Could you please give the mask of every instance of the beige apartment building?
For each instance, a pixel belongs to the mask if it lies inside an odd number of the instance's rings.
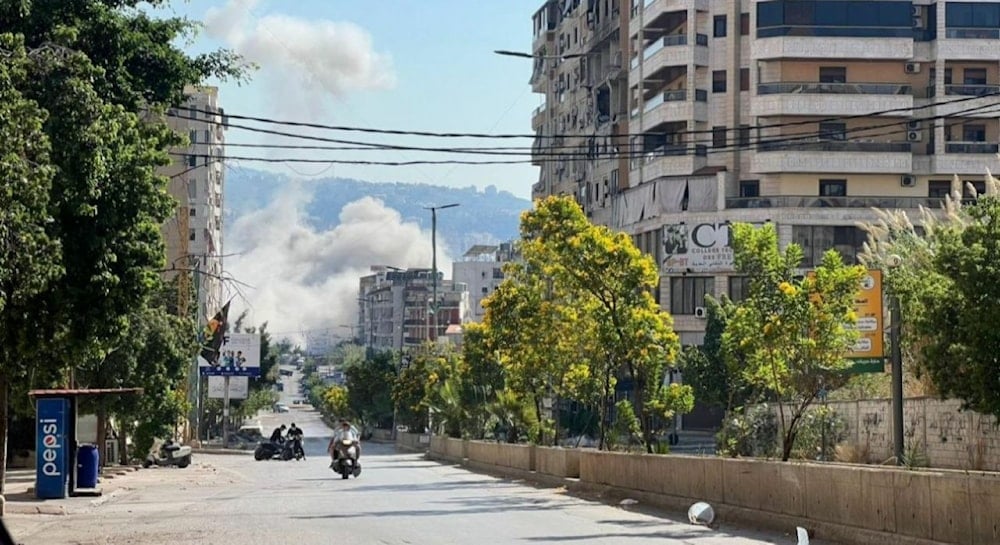
[[[740,297],[747,283],[734,273],[728,237],[729,222],[774,223],[783,244],[795,241],[806,251],[805,268],[812,267],[826,249],[835,248],[853,263],[866,237],[856,223],[874,218],[872,207],[909,210],[916,222],[918,205],[937,207],[944,195],[965,188],[954,177],[982,189],[986,170],[998,171],[1000,92],[1000,1],[798,0],[561,0],[545,2],[533,17],[535,65],[530,84],[546,98],[531,120],[536,136],[533,158],[542,169],[532,195],[573,194],[594,222],[625,230],[661,264],[660,304],[672,314],[683,344],[700,344],[704,336],[704,294]]]
[[[169,190],[177,202],[176,213],[161,227],[167,249],[166,268],[197,269],[205,274],[182,275],[180,293],[187,293],[197,286],[198,316],[203,324],[222,307],[225,301],[222,281],[223,265],[223,202],[225,171],[222,159],[224,152],[224,113],[219,104],[218,88],[212,87],[190,87],[186,89],[188,100],[182,107],[172,110],[166,121],[177,132],[188,137],[191,145],[173,150],[172,163],[161,170],[161,174],[170,177]],[[171,279],[178,273],[167,272],[164,277]]]

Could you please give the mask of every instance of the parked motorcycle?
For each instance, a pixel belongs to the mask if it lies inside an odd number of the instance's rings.
[[[188,467],[191,463],[192,459],[192,448],[189,446],[177,444],[172,439],[167,441],[157,440],[143,464],[143,468],[148,468],[153,465],[162,466],[176,466],[180,468]]]
[[[254,452],[254,458],[258,461],[274,459],[280,459],[284,448],[284,442],[263,441],[259,443]]]
[[[360,476],[361,472],[361,466],[358,460],[358,446],[356,441],[346,439],[338,442],[336,448],[337,457],[332,465],[332,469],[341,475],[341,479],[347,479],[352,475],[356,478]]]
[[[280,456],[281,460],[287,461],[292,459],[299,460],[303,459],[305,455],[301,440],[297,439],[289,439],[283,444]]]

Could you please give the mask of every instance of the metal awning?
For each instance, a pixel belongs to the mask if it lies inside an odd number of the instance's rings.
[[[29,397],[40,398],[65,397],[73,398],[86,397],[95,397],[117,395],[140,395],[144,392],[142,388],[100,388],[96,389],[79,388],[75,389],[42,389],[32,390],[28,392]]]

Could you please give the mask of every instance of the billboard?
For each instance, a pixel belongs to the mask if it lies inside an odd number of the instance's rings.
[[[731,225],[726,222],[704,222],[691,224],[670,224],[663,227],[662,240],[663,260],[661,264],[664,273],[696,272],[729,272],[734,270],[734,252],[730,245]],[[757,227],[764,224],[752,224]]]
[[[69,401],[64,398],[41,398],[37,400],[36,435],[36,496],[41,499],[58,499],[67,497],[68,478],[70,467],[68,463],[68,423]]]
[[[199,356],[199,368],[202,376],[260,376],[260,336],[256,334],[242,333],[232,333],[225,337],[219,351],[219,357],[217,361],[211,362]]]
[[[859,334],[858,340],[847,356],[855,363],[851,371],[856,373],[877,372],[884,372],[884,320],[882,270],[868,270],[862,281],[855,303],[855,312],[857,316],[857,322],[855,326]]]
[[[245,376],[232,376],[229,380],[229,399],[245,399],[248,397],[249,383],[249,377]],[[226,380],[224,376],[208,376],[208,397],[214,399],[225,399],[225,386]]]

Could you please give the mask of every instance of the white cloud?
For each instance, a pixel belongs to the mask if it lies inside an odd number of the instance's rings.
[[[250,61],[262,66],[257,78],[264,81],[277,105],[297,103],[313,113],[320,109],[323,98],[340,97],[352,91],[379,90],[394,88],[396,81],[391,59],[387,54],[376,52],[369,32],[354,23],[322,19],[310,20],[278,14],[268,14],[258,17],[254,11],[258,0],[230,0],[223,7],[209,9],[204,18],[208,35],[220,40]]]
[[[245,292],[252,308],[251,321],[257,324],[267,321],[272,332],[324,331],[347,337],[350,331],[339,326],[356,324],[359,277],[370,273],[370,265],[389,265],[401,267],[427,267],[431,252],[430,233],[424,231],[414,222],[404,222],[397,211],[386,207],[382,201],[368,197],[346,204],[340,213],[338,226],[326,231],[318,231],[309,225],[305,209],[312,195],[297,185],[282,192],[265,208],[244,215],[236,220],[227,232],[226,251],[241,253],[236,257],[227,258],[226,270],[255,288]],[[450,263],[445,250],[439,245],[439,263]],[[246,303],[237,298],[233,311],[238,313]],[[301,335],[287,335],[300,343]]]

